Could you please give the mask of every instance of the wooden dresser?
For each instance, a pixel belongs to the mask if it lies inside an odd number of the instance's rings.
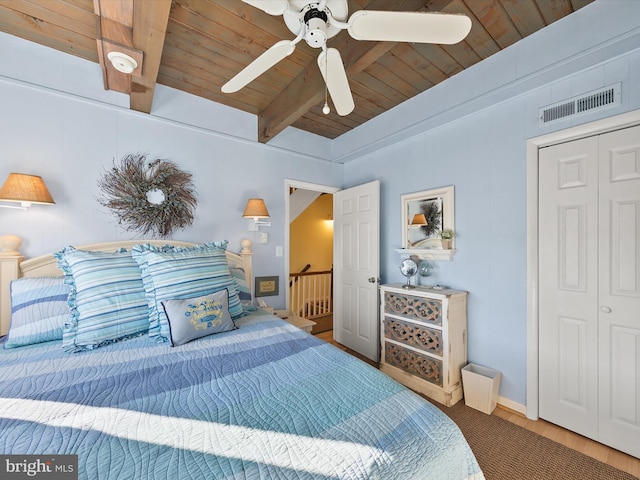
[[[468,292],[450,289],[436,290],[423,287],[404,289],[402,284],[380,285],[381,305],[381,356],[380,369],[404,385],[429,397],[447,406],[452,406],[463,397],[461,370],[467,363],[466,334],[467,322],[466,305]]]

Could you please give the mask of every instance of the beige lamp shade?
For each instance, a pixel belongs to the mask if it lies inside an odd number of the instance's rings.
[[[20,202],[27,205],[31,203],[43,204],[47,204],[51,205],[55,203],[44,182],[40,176],[17,173],[10,173],[7,179],[0,190],[0,201]]]
[[[259,198],[250,198],[248,201],[242,216],[244,218],[252,218],[256,219],[261,218],[269,218],[270,216],[266,206],[264,200]]]
[[[424,226],[428,225],[426,218],[424,214],[415,214],[411,223],[412,226]]]

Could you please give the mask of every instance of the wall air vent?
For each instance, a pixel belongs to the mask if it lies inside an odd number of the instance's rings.
[[[591,112],[615,105],[620,105],[621,101],[621,83],[617,83],[567,100],[543,107],[539,109],[539,127],[550,123],[574,117],[582,114]]]

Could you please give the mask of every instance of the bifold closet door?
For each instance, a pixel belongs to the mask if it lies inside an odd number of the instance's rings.
[[[539,344],[539,408],[540,417],[591,438],[597,438],[598,386],[598,277],[597,273],[598,263],[598,139],[591,137],[541,149],[539,153]]]
[[[542,418],[640,458],[640,126],[540,149],[539,156],[539,404]]]
[[[599,441],[640,458],[640,126],[606,134],[599,137],[599,334]]]

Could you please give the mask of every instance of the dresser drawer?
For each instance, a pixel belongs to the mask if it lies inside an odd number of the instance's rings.
[[[442,336],[442,331],[425,326],[419,325],[389,317],[385,317],[384,324],[384,333],[385,337],[430,353],[441,356],[443,355]]]
[[[443,369],[442,361],[416,352],[394,344],[389,342],[385,342],[385,363],[389,364],[438,386],[442,387],[443,383],[442,373]]]
[[[429,324],[442,326],[442,304],[440,300],[419,297],[405,294],[390,292],[385,292],[384,297],[384,312],[419,321]]]

